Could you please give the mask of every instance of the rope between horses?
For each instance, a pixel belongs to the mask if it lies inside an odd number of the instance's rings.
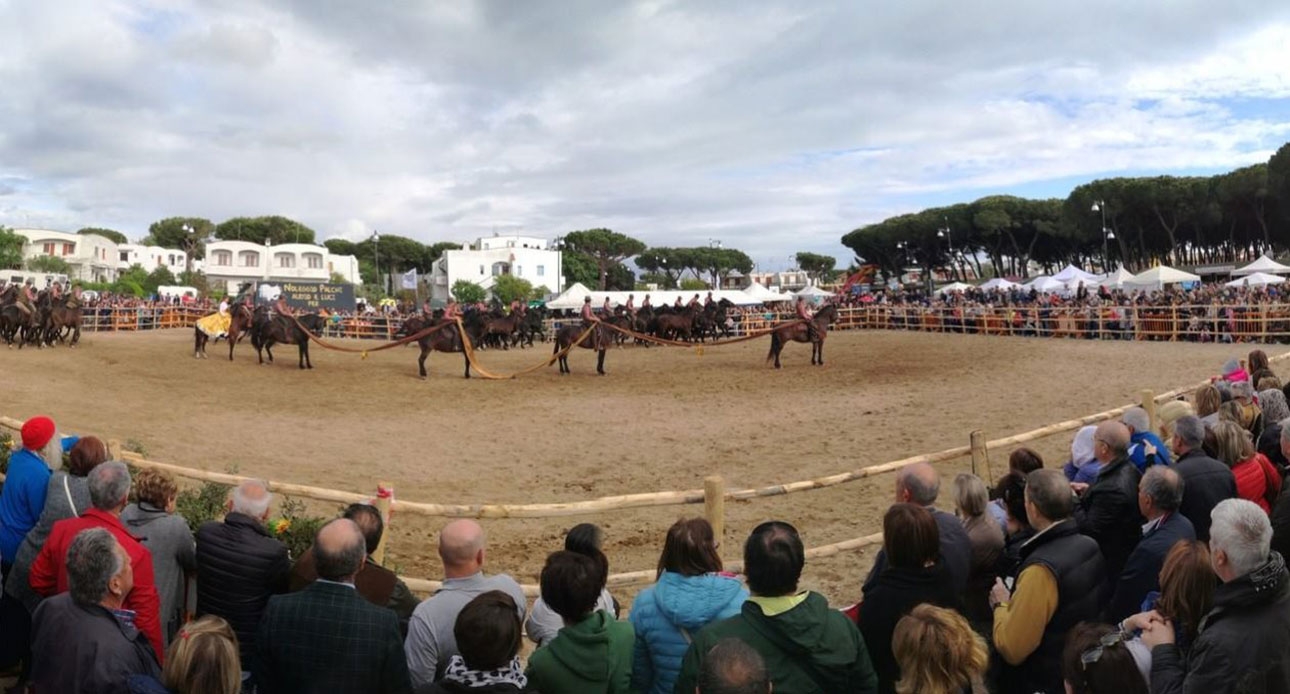
[[[655,337],[640,333],[606,322],[600,324],[624,334],[640,340],[667,346],[674,346],[692,348],[701,356],[704,347],[731,345],[763,337],[784,328],[807,323],[804,319],[799,318],[792,321],[786,321],[771,328],[751,333],[742,337],[702,344],[684,342]]]
[[[446,322],[422,330],[415,334],[373,348],[353,348],[331,345],[315,335],[307,328],[293,315],[289,315],[295,325],[307,335],[309,339],[324,348],[335,351],[361,354],[365,359],[368,353],[389,349],[417,341],[447,327],[452,324]]]
[[[594,329],[594,325],[586,329],[578,338],[563,349],[556,352],[543,362],[513,373],[507,376],[498,375],[488,371],[479,364],[475,356],[474,348],[464,327],[461,323],[461,319],[457,317],[457,322],[462,339],[463,350],[474,369],[484,378],[492,380],[509,380],[548,367],[581,343]]]

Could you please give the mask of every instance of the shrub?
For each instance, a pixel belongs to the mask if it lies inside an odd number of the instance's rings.
[[[7,474],[7,469],[9,460],[9,456],[12,448],[13,442],[12,436],[6,432],[0,432],[0,474]]]
[[[176,513],[186,520],[191,530],[195,533],[202,524],[208,521],[221,519],[225,514],[226,504],[231,486],[212,482],[205,482],[199,486],[181,489],[176,500]]]

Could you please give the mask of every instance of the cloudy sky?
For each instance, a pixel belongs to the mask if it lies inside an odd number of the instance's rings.
[[[160,217],[283,214],[310,224],[322,236],[364,237],[373,229],[428,241],[467,241],[496,229],[551,236],[573,229],[606,226],[656,245],[703,245],[714,239],[748,252],[761,268],[783,268],[797,249],[851,257],[838,239],[846,231],[900,212],[997,193],[1062,197],[1077,183],[1102,175],[1214,172],[1264,160],[1290,137],[1290,8],[1284,0],[1146,2],[989,0],[975,2],[553,1],[163,0],[0,0],[0,224],[65,229],[105,225],[137,238]]]

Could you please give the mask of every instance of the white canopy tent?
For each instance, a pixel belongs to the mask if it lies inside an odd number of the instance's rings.
[[[697,293],[702,301],[709,293],[705,290],[616,291],[590,290],[580,283],[576,283],[560,295],[546,304],[548,308],[559,310],[568,309],[580,309],[586,297],[590,296],[594,307],[599,309],[607,297],[612,306],[624,305],[629,296],[633,296],[637,309],[641,306],[645,297],[649,296],[652,306],[672,305],[680,297],[682,304],[688,303]],[[762,304],[764,300],[753,297],[741,290],[711,290],[714,301],[728,300],[735,305],[743,306]]]
[[[1162,265],[1150,269],[1136,275],[1125,283],[1125,287],[1133,289],[1157,290],[1169,285],[1183,283],[1200,282],[1201,278],[1196,275]]]
[[[1109,289],[1119,289],[1123,288],[1126,282],[1132,280],[1133,274],[1128,272],[1121,264],[1114,272],[1104,276],[1097,281],[1097,286],[1105,287]]]
[[[1235,270],[1230,274],[1237,276],[1251,275],[1257,273],[1276,275],[1283,274],[1290,274],[1290,266],[1282,264],[1265,255],[1257,260],[1244,267]]]
[[[750,297],[763,303],[770,303],[777,302],[792,301],[794,296],[773,291],[758,282],[754,282],[747,287],[741,290]]]
[[[581,283],[575,282],[557,297],[546,304],[547,308],[560,309],[580,308],[584,302],[584,298],[591,295],[591,291]]]
[[[1066,284],[1078,285],[1081,280],[1087,285],[1097,280],[1098,276],[1087,272],[1077,267],[1072,264],[1068,264],[1064,269],[1052,276],[1053,280]]]
[[[1012,282],[1004,278],[994,278],[980,285],[980,289],[985,291],[998,290],[1007,291],[1022,285]]]
[[[1234,287],[1240,287],[1244,286],[1253,287],[1257,287],[1275,284],[1280,284],[1286,282],[1286,278],[1271,274],[1260,272],[1256,272],[1245,276],[1225,283],[1225,286]]]
[[[808,298],[825,298],[834,296],[834,294],[814,286],[808,286],[795,293],[795,296],[800,296]]]
[[[944,295],[956,292],[961,292],[969,290],[973,288],[972,286],[961,282],[955,282],[943,286],[936,290],[936,294]]]
[[[1041,293],[1063,293],[1068,291],[1066,284],[1052,277],[1044,276],[1040,276],[1022,285],[1022,289],[1029,291],[1032,289]]]

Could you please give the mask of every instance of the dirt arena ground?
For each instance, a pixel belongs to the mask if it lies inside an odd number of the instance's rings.
[[[63,430],[141,442],[150,459],[358,492],[374,491],[377,479],[392,481],[399,499],[432,502],[552,502],[628,493],[702,487],[703,476],[720,473],[732,487],[759,486],[811,478],[968,443],[968,431],[981,427],[991,439],[1131,402],[1144,387],[1160,392],[1210,376],[1227,357],[1245,355],[1243,346],[1076,341],[890,332],[833,333],[828,340],[827,367],[812,368],[805,345],[789,345],[780,372],[765,366],[765,341],[705,350],[624,348],[608,353],[606,378],[594,375],[594,355],[580,349],[571,355],[572,375],[561,377],[555,367],[512,381],[463,380],[459,355],[432,354],[428,381],[416,378],[415,349],[395,348],[366,358],[314,348],[314,371],[298,372],[293,347],[279,348],[277,365],[258,367],[249,345],[240,345],[234,363],[219,358],[223,343],[203,362],[191,356],[190,330],[134,334],[87,334],[80,350],[0,350],[0,414],[22,418],[41,412],[53,415]],[[702,506],[629,510],[585,517],[484,521],[490,533],[490,570],[510,572],[523,582],[534,582],[546,554],[559,546],[563,530],[584,519],[602,524],[613,572],[652,568],[667,526],[680,516],[702,513]],[[798,526],[809,548],[876,532],[894,491],[888,475],[823,490],[730,504],[722,554],[737,558],[746,531],[762,520],[778,517]],[[396,512],[390,557],[406,575],[439,578],[433,538],[443,522]],[[838,603],[854,602],[873,553],[872,548],[808,562],[805,583]],[[547,356],[544,349],[481,353],[481,361],[497,372],[517,370]],[[1046,460],[1058,463],[1070,440],[1066,435],[1039,442]],[[964,459],[943,465],[946,491],[953,473],[969,467]],[[1006,465],[1006,451],[992,455],[995,475]]]

